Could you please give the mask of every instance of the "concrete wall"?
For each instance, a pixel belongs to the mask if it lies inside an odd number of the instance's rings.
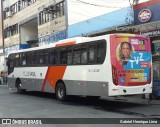
[[[38,35],[37,37],[38,33],[38,29],[36,27],[38,26],[34,27],[30,27],[23,25],[21,27],[20,25],[20,30],[21,34],[20,32],[21,36],[21,44],[26,44],[26,41],[30,40],[34,40],[37,39],[38,41]]]
[[[24,27],[21,28],[21,25],[29,21],[30,20],[32,20],[31,17],[36,16],[37,19],[38,17],[38,13],[43,10],[43,8],[47,7],[56,3],[58,3],[62,1],[63,0],[37,0],[36,2],[28,6],[22,10],[16,13],[12,16],[4,20],[4,28],[8,26],[11,26],[18,23],[20,26],[20,33],[11,37],[6,38],[5,41],[5,47],[12,46],[21,43],[25,43],[25,42],[28,37],[25,36],[26,34],[30,36],[30,32],[31,30],[33,32],[31,32],[33,35],[31,36],[34,36],[34,33],[36,33],[38,34],[35,36],[42,37],[51,34],[52,34],[59,31],[67,29],[66,28],[66,23],[65,25],[66,20],[65,16],[58,18],[52,21],[39,26],[38,25],[38,19],[37,22],[37,26],[36,30],[32,30],[34,29],[29,30],[30,28]],[[7,5],[10,6],[19,0],[7,0],[9,1]],[[56,26],[55,23],[55,22],[57,22]],[[38,32],[37,32],[37,28],[38,28]],[[22,33],[23,32],[25,33]]]

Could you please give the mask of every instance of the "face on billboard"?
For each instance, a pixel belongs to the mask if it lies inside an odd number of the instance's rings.
[[[122,65],[126,65],[127,64],[129,59],[131,58],[131,53],[133,52],[132,48],[133,49],[130,43],[128,42],[124,42],[126,41],[122,42],[122,43],[118,45],[116,52],[117,52],[116,55],[117,53],[117,58],[120,64]]]

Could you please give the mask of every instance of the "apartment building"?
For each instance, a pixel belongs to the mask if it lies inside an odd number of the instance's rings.
[[[40,46],[46,44],[44,43],[49,43],[48,38],[51,42],[66,38],[66,15],[64,9],[65,11],[65,1],[63,0],[3,0],[3,6],[4,34],[4,41],[5,55],[7,55],[9,51],[13,50],[17,50],[25,48],[34,47]]]

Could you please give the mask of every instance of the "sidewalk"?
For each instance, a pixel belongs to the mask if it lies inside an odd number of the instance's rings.
[[[159,105],[160,105],[160,99],[151,100],[147,99],[143,99],[141,95],[134,95],[136,96],[132,96],[124,97],[123,96],[117,97],[102,97],[100,98],[104,100],[108,101],[106,100],[112,101],[116,101],[127,102],[131,103],[144,104]],[[9,89],[8,86],[8,84],[0,84],[0,88],[3,87],[5,87]]]
[[[8,87],[8,84],[0,84],[0,87]]]
[[[144,99],[140,96],[142,95],[136,95],[138,96],[134,96],[122,97],[124,96],[116,97],[102,97],[102,99],[112,101],[116,101],[127,102],[131,103],[144,104],[159,105],[160,105],[160,99],[151,100],[147,99]]]

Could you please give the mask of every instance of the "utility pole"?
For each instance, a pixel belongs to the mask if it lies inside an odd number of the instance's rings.
[[[139,0],[133,0],[135,4],[138,4],[139,2]]]
[[[4,22],[2,21],[4,21],[3,16],[3,0],[1,0],[1,15],[2,25],[1,23],[2,27],[1,25],[2,29],[1,27],[2,33],[2,43],[3,53],[4,55],[4,29],[3,31],[4,26]]]
[[[139,3],[139,0],[129,0],[130,5],[135,5]]]

